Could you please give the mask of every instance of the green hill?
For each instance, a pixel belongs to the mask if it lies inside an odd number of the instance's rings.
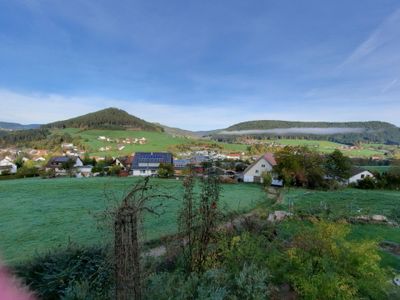
[[[386,122],[375,121],[363,122],[303,122],[291,121],[269,120],[258,120],[239,123],[211,135],[214,139],[223,140],[234,140],[241,136],[249,136],[257,138],[301,138],[315,140],[326,140],[339,143],[350,144],[355,144],[359,142],[391,144],[400,144],[400,129],[394,125]]]
[[[128,129],[133,130],[156,131],[164,131],[161,127],[131,115],[124,111],[116,108],[108,108],[103,110],[102,110],[77,117],[44,125],[43,128],[69,128],[92,129]]]

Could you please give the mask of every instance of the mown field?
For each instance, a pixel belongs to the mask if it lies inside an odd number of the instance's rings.
[[[392,149],[394,146],[388,146],[381,144],[363,144],[360,149],[347,149],[343,148],[343,144],[328,141],[318,140],[292,139],[278,139],[274,140],[268,140],[268,143],[272,141],[279,144],[283,145],[294,146],[306,146],[317,151],[321,153],[330,153],[336,149],[340,149],[345,155],[355,157],[365,157],[378,156],[383,157],[385,153],[385,150]]]
[[[190,144],[196,141],[201,141],[205,143],[215,143],[223,147],[224,150],[229,151],[246,151],[247,145],[237,144],[218,143],[208,140],[199,140],[178,136],[174,136],[161,132],[118,130],[82,130],[74,128],[61,129],[62,132],[66,132],[74,136],[79,136],[83,139],[83,143],[88,147],[90,155],[103,156],[107,155],[114,156],[124,155],[142,151],[144,152],[159,151],[170,151],[175,146],[179,145]],[[125,148],[119,152],[117,149],[117,143],[98,140],[98,136],[104,136],[112,139],[137,138],[141,138],[143,137],[147,139],[147,143],[142,145],[138,144],[124,144]],[[98,149],[108,146],[112,148],[111,150],[102,152]]]
[[[59,246],[65,246],[69,241],[83,245],[89,245],[106,242],[111,235],[106,222],[100,217],[107,207],[113,207],[122,196],[128,187],[138,180],[138,178],[97,178],[79,179],[71,178],[49,179],[28,179],[0,181],[0,254],[7,262],[11,263],[28,259],[37,252],[42,253],[49,249]],[[158,209],[160,216],[146,215],[144,222],[144,240],[151,240],[176,232],[176,216],[180,206],[180,200],[182,189],[182,181],[154,179],[154,184],[162,191],[176,198],[153,201],[154,206],[162,203],[162,207]],[[246,211],[256,206],[266,196],[260,186],[251,184],[238,184],[234,185],[223,185],[221,205],[225,212],[232,211]]]
[[[331,214],[338,216],[349,216],[364,215],[381,214],[389,217],[393,209],[400,206],[400,191],[374,190],[362,190],[350,188],[336,191],[313,191],[302,189],[292,189],[285,195],[283,203],[276,208],[289,210],[289,203],[293,203],[295,211],[302,210],[306,212],[314,213],[320,209],[330,208]],[[358,240],[373,240],[380,242],[385,240],[400,243],[400,228],[382,225],[370,224],[354,224],[349,227],[351,227],[350,238]],[[400,272],[400,257],[382,251],[383,265],[392,267],[396,269]],[[290,227],[299,227],[298,223],[292,224],[288,223]]]

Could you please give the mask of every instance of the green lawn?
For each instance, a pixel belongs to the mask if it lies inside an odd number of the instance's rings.
[[[61,130],[62,132],[66,132],[74,136],[79,136],[83,139],[83,143],[89,148],[90,155],[103,156],[107,155],[114,156],[126,155],[134,152],[169,151],[173,146],[185,144],[189,144],[195,141],[201,141],[205,143],[214,143],[213,141],[205,140],[199,140],[178,136],[174,136],[161,132],[140,131],[118,130],[82,130],[75,128],[69,128]],[[117,143],[98,140],[98,136],[104,136],[112,139],[135,138],[140,138],[144,137],[147,139],[147,143],[143,145],[137,144],[124,144],[125,148],[119,152],[117,149]],[[242,144],[238,144],[216,143],[222,146],[225,151],[246,151],[247,146]],[[98,149],[108,146],[112,148],[111,150],[102,152]]]
[[[112,207],[116,202],[112,200],[107,200],[104,194],[115,195],[110,198],[119,199],[129,185],[139,178],[108,178],[77,179],[73,178],[47,179],[28,179],[0,181],[0,252],[7,262],[15,262],[29,258],[36,252],[40,253],[59,245],[64,246],[70,240],[79,244],[88,245],[104,242],[110,237],[110,233],[97,227],[104,227],[105,222],[100,220],[99,215],[108,207]],[[153,205],[162,203],[163,207],[158,210],[161,214],[160,218],[154,215],[145,216],[144,229],[145,234],[143,238],[147,240],[155,239],[176,232],[176,214],[180,205],[180,200],[156,200]],[[236,184],[234,185],[223,185],[222,200],[221,206],[226,210],[251,210],[265,195],[260,186],[251,184]],[[154,179],[154,184],[167,193],[179,199],[181,196],[182,188],[181,181],[171,180]]]

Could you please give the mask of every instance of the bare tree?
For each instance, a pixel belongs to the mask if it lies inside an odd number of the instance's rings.
[[[130,189],[123,199],[121,203],[117,208],[114,214],[114,244],[116,287],[116,299],[121,300],[132,300],[130,299],[140,300],[142,297],[140,258],[139,227],[142,221],[142,215],[143,211],[147,211],[156,215],[155,207],[148,206],[148,202],[157,198],[168,198],[168,195],[157,193],[149,183],[149,177],[146,177],[144,180],[137,183]]]

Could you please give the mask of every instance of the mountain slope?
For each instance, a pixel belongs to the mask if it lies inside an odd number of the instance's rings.
[[[42,126],[44,128],[70,128],[93,129],[129,129],[133,130],[156,131],[162,131],[163,129],[156,125],[131,115],[124,111],[116,108],[109,108],[102,110],[77,117],[65,120],[47,124]]]
[[[389,123],[376,121],[362,122],[301,122],[273,120],[258,120],[256,121],[243,122],[231,126],[212,135],[214,139],[231,141],[244,136],[249,136],[257,138],[276,138],[283,137],[326,140],[348,144],[354,144],[358,142],[368,142],[390,144],[400,144],[400,129],[394,125]]]
[[[0,130],[19,130],[34,129],[38,128],[42,125],[36,124],[29,124],[25,125],[17,123],[7,122],[0,122]]]

